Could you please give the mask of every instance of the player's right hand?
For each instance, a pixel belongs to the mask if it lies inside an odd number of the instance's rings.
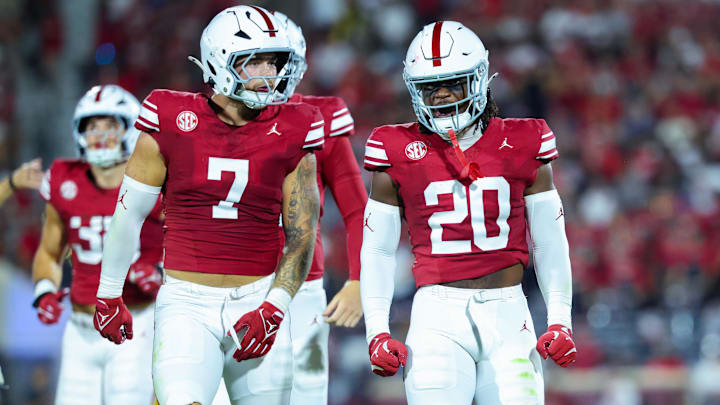
[[[64,308],[61,302],[69,292],[69,288],[64,288],[54,293],[48,292],[37,299],[37,312],[39,320],[43,323],[49,325],[57,323],[60,318],[63,308]]]
[[[95,327],[100,333],[104,337],[116,344],[122,344],[126,339],[132,339],[133,335],[132,324],[132,317],[129,311],[123,302],[122,297],[112,298],[101,298],[97,297],[95,314],[93,321]]]
[[[403,343],[397,340],[393,339],[389,333],[382,333],[375,336],[372,340],[369,346],[369,354],[373,373],[384,377],[394,375],[398,370],[401,365],[405,366],[408,353],[407,349]]]

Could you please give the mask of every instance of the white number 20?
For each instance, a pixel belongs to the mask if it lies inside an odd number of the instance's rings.
[[[508,245],[509,227],[507,222],[510,212],[510,185],[504,177],[485,177],[475,180],[468,188],[457,180],[449,180],[433,182],[428,185],[424,192],[426,204],[429,206],[438,205],[438,196],[442,194],[451,194],[453,198],[453,210],[436,212],[431,215],[428,221],[431,232],[430,236],[432,247],[432,254],[454,254],[471,252],[473,244],[480,249],[485,251],[503,249]],[[499,212],[496,221],[500,231],[497,236],[488,237],[485,225],[485,212],[483,200],[483,191],[497,191]],[[443,240],[443,224],[459,224],[467,218],[468,206],[470,207],[471,225],[473,232],[473,240]]]
[[[225,199],[212,207],[212,218],[225,219],[238,219],[238,210],[233,205],[239,202],[246,187],[248,182],[249,170],[249,160],[210,157],[208,164],[208,180],[213,180],[220,181],[222,172],[232,172],[235,174],[233,182]]]

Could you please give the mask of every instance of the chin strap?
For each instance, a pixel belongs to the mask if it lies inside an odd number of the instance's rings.
[[[474,181],[481,176],[479,165],[475,162],[468,162],[464,154],[459,145],[457,138],[453,129],[450,129],[448,133],[453,146],[455,152],[458,159],[463,166],[460,176],[462,180],[468,178],[472,181]]]

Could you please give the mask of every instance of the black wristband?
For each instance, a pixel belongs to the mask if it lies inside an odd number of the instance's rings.
[[[11,189],[11,190],[16,191],[17,191],[17,187],[16,186],[13,182],[12,178],[14,173],[12,171],[8,178],[8,182]]]

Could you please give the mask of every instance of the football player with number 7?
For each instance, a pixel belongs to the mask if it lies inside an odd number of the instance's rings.
[[[200,39],[201,59],[190,59],[201,68],[205,82],[211,85],[214,95],[154,89],[144,101],[135,127],[142,132],[127,167],[121,193],[125,193],[124,205],[117,205],[107,241],[97,299],[109,305],[95,314],[97,318],[118,313],[117,321],[99,329],[102,335],[123,341],[123,329],[132,324],[120,294],[129,265],[127,259],[153,199],[163,191],[165,211],[164,258],[165,278],[156,303],[153,366],[153,384],[160,405],[210,404],[223,377],[232,404],[287,404],[292,382],[292,350],[286,318],[291,300],[306,278],[312,261],[319,207],[314,150],[322,148],[324,124],[320,110],[307,104],[286,103],[289,97],[287,82],[292,76],[292,51],[285,31],[269,11],[253,6],[234,6],[219,12],[204,30]],[[281,255],[278,228],[281,212],[286,244]]]
[[[412,405],[445,403],[460,404],[544,404],[541,358],[551,357],[562,368],[572,363],[577,355],[571,332],[572,277],[561,200],[553,184],[550,162],[558,157],[554,135],[543,119],[502,119],[488,87],[490,81],[488,52],[476,34],[458,22],[442,21],[426,25],[409,46],[403,73],[418,122],[376,128],[366,142],[365,168],[373,172],[371,192],[366,208],[361,259],[361,291],[372,372],[384,376],[394,375],[402,365],[408,402]],[[396,254],[403,216],[407,222],[415,260],[413,271],[418,289],[414,298],[406,345],[390,337],[389,316]],[[527,225],[532,236],[535,269],[548,311],[548,331],[537,340],[521,284],[524,268],[528,266]]]

